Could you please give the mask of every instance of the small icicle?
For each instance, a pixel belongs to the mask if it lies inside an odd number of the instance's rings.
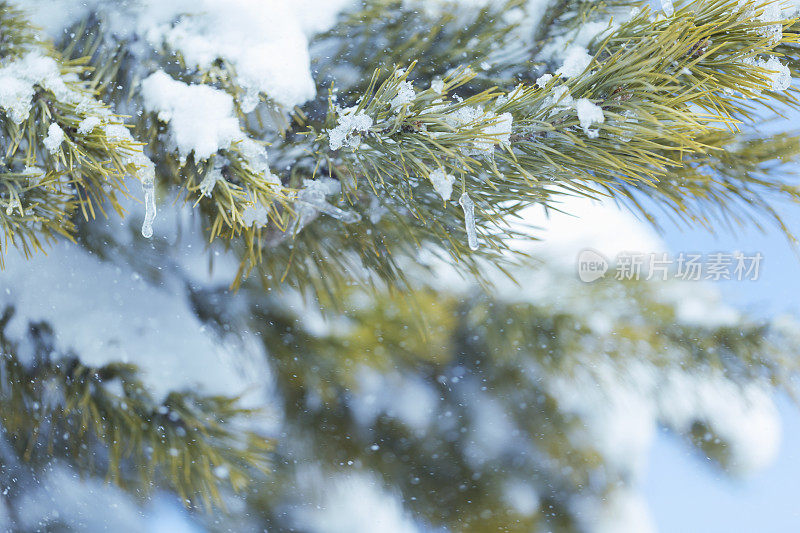
[[[478,250],[477,236],[474,213],[474,203],[467,193],[465,192],[459,197],[459,202],[464,212],[465,224],[466,234],[467,232],[468,245],[471,250]]]
[[[661,0],[661,6],[663,10],[666,17],[672,17],[674,14],[674,10],[673,1],[671,0]]]
[[[362,219],[359,213],[352,211],[346,211],[341,209],[326,202],[322,202],[324,203],[314,206],[320,211],[344,223],[350,224],[358,222]]]
[[[146,238],[151,238],[153,234],[153,230],[152,225],[155,219],[156,213],[155,193],[154,182],[150,181],[151,182],[143,182],[142,185],[144,193],[145,210],[145,215],[142,227],[142,235]]]
[[[153,164],[147,158],[143,157],[137,163],[141,165],[137,171],[137,176],[141,181],[144,194],[145,214],[141,230],[142,234],[145,238],[151,238],[153,234],[153,230],[152,225],[156,216],[155,187],[155,172]]]

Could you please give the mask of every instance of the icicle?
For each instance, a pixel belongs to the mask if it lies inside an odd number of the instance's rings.
[[[666,17],[672,17],[674,14],[674,10],[673,1],[671,0],[661,0],[661,6],[663,10]]]
[[[141,230],[142,234],[145,238],[151,238],[153,234],[153,230],[152,225],[154,221],[156,214],[155,194],[154,181],[150,180],[149,182],[142,182],[143,192],[144,190],[145,215]]]
[[[326,195],[339,193],[341,189],[339,182],[324,178],[319,180],[306,180],[304,188],[298,193],[296,213],[298,214],[294,232],[298,232],[320,212],[346,223],[354,223],[361,220],[361,215],[356,212],[343,210],[327,202]]]
[[[342,222],[350,224],[358,222],[362,219],[359,213],[352,211],[346,211],[341,209],[326,202],[314,206],[318,209],[318,210]]]
[[[478,250],[476,227],[474,213],[474,203],[467,193],[465,191],[458,200],[464,212],[465,222],[465,227],[467,235],[469,248],[472,250]]]
[[[155,190],[155,172],[153,164],[147,158],[142,155],[136,163],[140,166],[136,173],[142,184],[144,194],[145,214],[141,230],[142,234],[145,238],[150,238],[153,234],[153,230],[152,225],[155,219],[156,213]]]
[[[217,182],[224,179],[222,173],[223,164],[218,158],[214,163],[213,167],[209,170],[199,184],[199,189],[201,194],[206,197],[211,197],[214,188]]]

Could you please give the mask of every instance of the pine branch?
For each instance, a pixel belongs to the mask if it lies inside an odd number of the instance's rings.
[[[210,397],[190,392],[173,392],[159,404],[147,393],[133,365],[114,363],[95,368],[84,365],[73,355],[59,353],[52,344],[54,332],[44,323],[31,324],[25,350],[32,353],[32,361],[23,361],[18,355],[24,348],[6,337],[5,328],[15,313],[7,307],[0,318],[0,373],[3,377],[0,399],[3,426],[21,459],[38,464],[49,462],[54,455],[67,458],[85,474],[104,472],[107,480],[130,490],[149,491],[162,484],[175,490],[186,504],[223,505],[222,491],[227,487],[242,492],[255,476],[268,470],[268,456],[272,443],[253,432],[237,426],[237,422],[256,415],[253,411],[237,407],[237,399],[217,396]]]
[[[76,78],[83,69],[79,62],[63,62],[58,54],[38,41],[19,13],[4,3],[0,20],[0,33],[13,36],[3,40],[0,73],[14,88],[0,103],[0,140],[4,158],[0,170],[0,226],[3,230],[0,263],[9,246],[18,246],[27,255],[42,248],[43,244],[58,235],[70,237],[75,228],[70,218],[77,209],[86,220],[103,213],[109,205],[120,214],[119,196],[128,194],[123,183],[125,174],[134,173],[145,183],[152,183],[152,163],[141,154],[141,145],[133,141],[121,118],[97,101],[89,88]]]
[[[694,376],[718,379],[733,388],[771,382],[777,389],[796,394],[798,363],[790,358],[795,336],[782,328],[742,319],[731,325],[699,326],[682,322],[679,306],[659,295],[680,289],[675,283],[602,281],[586,284],[540,266],[534,275],[559,291],[559,298],[535,304],[477,291],[444,289],[427,275],[416,278],[415,289],[395,295],[382,291],[342,293],[344,313],[332,315],[328,328],[310,328],[302,309],[292,313],[280,297],[262,298],[244,312],[274,358],[279,387],[288,407],[289,438],[314,442],[310,455],[330,477],[345,460],[385,476],[385,482],[401,492],[405,505],[435,527],[512,528],[521,522],[534,529],[575,528],[580,522],[580,498],[602,498],[630,482],[630,473],[605,455],[611,452],[586,432],[591,418],[602,414],[578,411],[556,384],[564,380],[578,397],[587,370],[596,379],[586,386],[607,392],[611,404],[622,389]],[[670,428],[724,468],[737,459],[730,444],[711,420],[700,417]],[[482,443],[480,402],[492,413],[507,413],[514,433],[502,436],[510,451],[487,452],[491,460],[473,450]],[[508,483],[519,477],[532,486],[540,499],[537,513],[519,517],[503,496]],[[251,506],[273,524],[281,524],[287,495],[266,486],[251,497]],[[292,486],[299,474],[294,465],[305,464],[294,448],[277,451],[287,457],[275,471],[280,486]],[[417,409],[427,413],[422,422],[402,409],[404,398],[394,397],[410,389]],[[602,319],[575,307],[572,297],[605,311]],[[431,405],[418,397],[426,390],[436,399]],[[437,493],[436,503],[423,496]],[[385,404],[380,398],[388,396],[396,399]]]

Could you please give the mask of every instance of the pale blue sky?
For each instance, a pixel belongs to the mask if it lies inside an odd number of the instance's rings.
[[[676,438],[665,433],[659,435],[651,454],[649,470],[644,483],[644,490],[654,520],[660,532],[702,531],[706,533],[725,532],[800,532],[800,410],[787,400],[781,400],[780,406],[783,422],[783,435],[778,457],[770,467],[746,480],[732,480],[708,463],[698,454]],[[716,236],[700,231],[682,232],[668,227],[665,238],[672,252],[687,251],[713,252],[724,251],[762,252],[764,256],[760,280],[753,282],[733,281],[719,283],[726,301],[753,315],[768,317],[778,313],[789,312],[800,318],[800,260],[782,235],[775,231],[764,234],[750,228],[735,232],[725,231]],[[788,206],[786,210],[791,229],[800,230],[800,206]]]

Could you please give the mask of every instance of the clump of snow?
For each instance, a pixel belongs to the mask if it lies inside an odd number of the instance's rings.
[[[590,64],[593,58],[583,46],[573,45],[566,50],[564,61],[561,67],[556,71],[556,75],[566,78],[571,78],[582,74]]]
[[[190,85],[172,78],[162,71],[156,71],[140,83],[144,109],[158,114],[158,119],[170,125],[170,137],[183,160],[192,152],[197,160],[204,160],[221,149],[229,148],[232,142],[244,138],[238,120],[234,113],[234,105],[232,97],[223,91],[204,85]]]
[[[675,307],[675,320],[679,323],[711,328],[734,326],[742,320],[742,315],[735,309],[725,304],[722,300],[721,294],[717,291],[713,290],[711,286],[695,283],[689,285],[676,282],[665,284],[659,292],[659,299]]]
[[[510,145],[510,136],[512,132],[513,118],[510,113],[495,114],[491,111],[486,111],[478,107],[464,106],[445,116],[445,122],[456,131],[471,129],[479,130],[474,139],[459,147],[460,151],[466,155],[478,155],[491,156],[496,145],[507,147]]]
[[[736,473],[747,474],[761,469],[772,462],[777,452],[780,439],[780,418],[770,394],[769,387],[752,382],[740,385],[723,376],[720,372],[699,373],[695,372],[673,371],[659,387],[658,396],[660,417],[667,425],[684,434],[689,433],[696,422],[702,422],[712,433],[707,438],[719,438],[725,442],[728,456],[727,466]]]
[[[661,0],[661,6],[663,10],[666,17],[672,17],[674,14],[674,6],[672,0]]]
[[[222,165],[219,161],[215,161],[214,165],[209,169],[199,184],[200,194],[206,197],[210,197],[217,182],[223,180],[222,169]]]
[[[252,169],[263,176],[267,180],[279,187],[281,184],[278,178],[270,173],[267,151],[260,145],[248,137],[244,137],[235,144],[239,151],[245,158]]]
[[[16,208],[18,210],[21,216],[24,216],[24,212],[23,207],[18,196],[15,195],[10,197],[8,204],[5,211],[7,215],[11,215]]]
[[[166,46],[180,53],[190,68],[209,69],[220,59],[232,66],[236,74],[236,81],[246,92],[242,104],[245,113],[251,111],[258,101],[257,94],[262,93],[286,109],[303,103],[315,95],[315,86],[311,75],[307,35],[324,30],[335,22],[336,11],[345,6],[345,0],[304,0],[299,4],[282,0],[231,0],[224,2],[213,0],[142,0],[135,2],[106,2],[98,0],[59,0],[55,6],[52,0],[18,0],[18,6],[30,13],[32,21],[54,38],[60,38],[68,27],[91,14],[105,22],[108,34],[121,41],[140,42],[142,46],[130,47],[132,51],[142,57]]]
[[[28,117],[31,99],[34,93],[33,84],[21,79],[9,71],[8,67],[0,69],[0,106],[9,116],[14,123],[19,124]]]
[[[307,36],[311,37],[317,33],[324,31],[332,27],[337,22],[337,17],[342,10],[349,7],[360,5],[354,0],[292,0],[289,4],[296,15],[298,22]]]
[[[338,124],[334,128],[328,131],[329,137],[329,143],[331,150],[339,150],[345,145],[355,149],[359,147],[361,142],[361,138],[360,133],[366,133],[373,126],[373,119],[361,111],[356,114],[356,107],[351,107],[340,111],[339,115]]]
[[[43,142],[44,146],[51,154],[55,154],[59,149],[64,140],[65,136],[64,132],[59,125],[55,123],[51,123],[48,129],[48,133]]]
[[[62,353],[74,352],[85,365],[100,366],[113,362],[133,363],[139,367],[144,384],[158,402],[175,390],[194,390],[209,394],[235,395],[251,386],[230,363],[240,358],[240,349],[219,339],[198,319],[188,298],[175,297],[179,288],[172,285],[159,288],[139,276],[123,275],[114,263],[101,260],[70,242],[63,241],[54,245],[46,254],[37,254],[27,259],[16,253],[7,253],[3,275],[5,291],[0,291],[0,306],[13,305],[16,313],[5,330],[9,338],[25,344],[30,322],[45,322],[54,328],[55,349]],[[86,305],[86,294],[92,294],[91,305]]]
[[[254,203],[244,208],[242,215],[242,221],[245,226],[249,227],[255,225],[257,227],[261,227],[267,224],[268,218],[268,211],[261,203],[255,202]]]
[[[403,81],[399,83],[397,96],[391,100],[390,104],[392,108],[399,108],[412,102],[416,94],[411,82]]]
[[[134,499],[120,488],[106,483],[97,478],[86,478],[79,473],[75,472],[56,462],[46,470],[44,477],[29,490],[23,493],[15,505],[17,527],[32,530],[38,530],[63,527],[73,530],[105,530],[130,531],[147,529],[141,511]]]
[[[486,135],[491,136],[493,140],[493,144],[498,144],[503,147],[507,147],[510,146],[510,136],[512,132],[513,118],[511,114],[506,112],[496,116],[496,120],[484,130]]]
[[[657,530],[649,513],[647,503],[643,496],[629,488],[618,488],[613,490],[601,501],[582,501],[577,515],[583,519],[582,529],[599,533],[618,533],[625,532],[648,533],[655,533]]]
[[[792,79],[791,76],[791,72],[788,66],[783,64],[774,56],[770,56],[769,60],[760,62],[759,65],[770,72],[769,77],[772,91],[782,91],[786,90],[790,87]]]
[[[453,185],[455,178],[452,174],[448,174],[442,168],[438,168],[432,172],[428,176],[436,192],[441,196],[444,201],[448,201],[452,195]]]
[[[771,43],[776,44],[782,39],[782,25],[778,22],[795,15],[791,11],[796,12],[796,7],[789,7],[788,3],[782,2],[774,2],[759,6],[761,12],[756,17],[756,4],[745,0],[739,0],[738,6],[742,13],[743,20],[750,20],[755,19],[769,24],[761,27],[757,31],[762,35],[768,37]],[[785,17],[783,13],[785,8],[789,13],[789,17]]]
[[[58,66],[54,59],[35,52],[30,52],[24,56],[0,68],[0,108],[6,112],[14,123],[19,124],[29,117],[32,98],[35,92],[35,86],[39,86],[52,92],[58,100],[67,103],[78,103],[85,98],[82,94],[70,89],[65,83]]]
[[[529,482],[518,479],[511,479],[504,483],[502,492],[503,498],[517,514],[524,516],[532,516],[539,510],[539,496],[532,484]]]
[[[367,366],[360,366],[356,372],[357,384],[353,389],[347,402],[358,424],[367,427],[373,425],[376,419],[382,415],[400,420],[417,435],[423,435],[434,421],[438,399],[435,390],[418,376],[378,371]]]
[[[782,64],[776,56],[771,56],[767,59],[747,58],[744,62],[749,65],[766,70],[767,81],[769,90],[776,91],[783,91],[789,88],[792,82],[791,72],[787,65]],[[750,92],[755,92],[757,97],[760,94],[760,90],[749,89]]]
[[[546,86],[549,81],[553,78],[552,74],[547,73],[543,75],[536,79],[535,83],[538,87],[543,88]]]
[[[21,173],[28,176],[29,183],[36,184],[45,174],[44,170],[38,167],[34,166],[26,166]]]
[[[592,124],[601,124],[605,121],[604,117],[603,110],[598,106],[590,101],[589,99],[581,98],[576,101],[575,105],[580,124],[585,134],[590,138],[594,138],[598,137],[599,133],[597,129],[591,129]]]
[[[303,494],[302,504],[293,509],[292,515],[297,529],[314,533],[372,533],[376,531],[391,533],[417,533],[421,530],[404,508],[400,498],[385,490],[380,479],[372,475],[357,471],[332,475],[317,468],[310,467],[298,475],[298,483]]]
[[[78,134],[85,135],[91,133],[94,129],[96,127],[102,123],[102,121],[99,117],[93,116],[88,116],[79,123],[77,130]]]
[[[553,88],[552,92],[544,101],[544,106],[554,106],[554,112],[560,109],[566,109],[571,107],[574,103],[574,99],[565,85],[560,85]]]
[[[444,81],[439,78],[435,78],[431,83],[431,89],[435,92],[439,94],[443,93],[445,88],[445,84]]]

